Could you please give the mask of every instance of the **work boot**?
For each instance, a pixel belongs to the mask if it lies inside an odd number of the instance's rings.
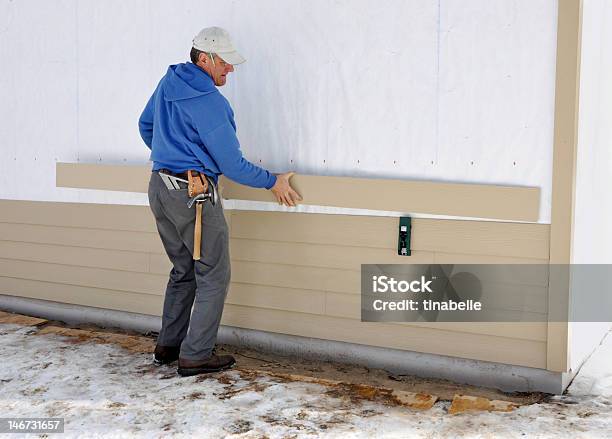
[[[154,364],[160,366],[165,364],[169,364],[177,360],[179,357],[180,346],[164,346],[156,345],[154,352]]]
[[[177,371],[180,376],[190,376],[200,374],[216,372],[231,368],[235,363],[234,357],[230,355],[219,355],[213,354],[208,360],[198,360],[198,361],[179,358],[178,367]]]

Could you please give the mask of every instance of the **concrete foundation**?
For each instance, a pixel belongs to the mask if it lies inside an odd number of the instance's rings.
[[[574,374],[553,372],[540,369],[437,355],[310,338],[225,326],[221,326],[218,336],[218,343],[241,346],[282,355],[292,355],[304,358],[324,360],[363,365],[372,368],[384,369],[395,374],[415,375],[422,377],[447,379],[455,382],[499,389],[505,391],[538,391],[556,394],[561,394],[569,384]],[[161,317],[155,316],[41,300],[4,295],[0,295],[0,309],[44,318],[63,321],[70,324],[83,323],[92,323],[107,327],[117,327],[142,332],[159,331],[161,324]]]

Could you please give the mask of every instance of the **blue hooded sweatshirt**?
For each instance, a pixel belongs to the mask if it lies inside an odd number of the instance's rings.
[[[165,168],[177,173],[192,169],[203,172],[210,176],[217,182],[219,174],[223,174],[232,180],[248,186],[269,189],[276,183],[276,176],[243,158],[237,136],[233,110],[225,97],[219,92],[210,76],[198,66],[188,62],[169,66],[166,75],[162,78],[139,119],[139,128],[142,139],[151,150],[150,158],[153,162],[153,171]]]

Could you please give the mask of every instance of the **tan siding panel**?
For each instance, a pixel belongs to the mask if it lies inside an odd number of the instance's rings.
[[[52,226],[10,223],[0,223],[0,240],[8,240],[33,243],[61,245],[103,249],[163,253],[163,248],[157,232],[143,232],[112,230],[92,229],[72,227]],[[41,209],[40,213],[45,214]]]
[[[332,245],[383,248],[389,249],[397,248],[398,218],[381,217],[298,213],[274,212],[233,211],[233,227],[231,236],[236,238],[281,241],[295,243],[306,243]]]
[[[303,196],[302,204],[424,213],[444,215],[527,221],[538,221],[540,188],[527,187],[383,179],[375,179],[323,176],[295,175],[292,179],[292,184]],[[56,183],[58,187],[67,187],[146,192],[151,166],[100,165],[96,164],[58,163],[56,167],[57,176]],[[222,177],[220,184],[224,198],[274,202],[274,197],[269,191],[247,187]],[[380,197],[381,192],[387,196]]]
[[[161,316],[163,301],[163,296],[159,296],[129,292],[72,285],[49,282],[4,277],[0,276],[0,294],[54,301],[56,302],[74,304],[152,315]]]
[[[422,323],[398,323],[398,325],[407,326],[414,326],[456,332],[462,332],[494,336],[498,337],[536,341],[545,343],[547,336],[547,322],[442,322],[438,323],[424,322]]]
[[[308,314],[231,305],[226,305],[222,322],[226,325],[272,332],[391,348],[496,362],[541,368],[545,366],[545,343],[540,342],[474,334],[469,334],[413,327],[399,329],[398,325],[378,323],[364,323],[355,320]]]
[[[397,218],[295,213],[234,211],[229,213],[232,238],[268,240],[302,243],[395,249],[397,245]],[[548,225],[537,224],[421,219],[416,218],[413,223],[411,248],[418,251],[524,257],[546,259],[548,255]],[[147,206],[134,206],[70,203],[60,203],[2,200],[0,204],[0,222],[35,224],[50,226],[76,227],[88,229],[118,230],[157,233],[154,218]]]
[[[434,257],[436,264],[441,264],[446,268],[446,272],[452,275],[461,272],[468,272],[477,277],[481,282],[496,283],[505,283],[519,285],[547,287],[549,279],[549,265],[541,263],[525,263],[521,264],[515,263],[482,263],[483,259],[478,263],[468,263],[466,257],[462,263],[463,258],[449,255],[439,259],[437,253]],[[518,257],[513,260],[518,261]],[[531,261],[527,259],[523,261]]]
[[[534,367],[544,367],[545,344],[538,342],[455,332],[416,327],[402,328],[392,324],[367,324],[352,320],[327,317],[318,315],[240,306],[229,304],[225,307],[222,324],[274,332],[407,350],[446,355]],[[0,287],[4,294],[98,307],[160,316],[163,297],[62,284],[0,277]]]
[[[410,257],[398,256],[397,249],[384,249],[360,247],[314,244],[268,241],[234,238],[230,239],[231,260],[299,265],[313,267],[322,267],[352,270],[360,270],[362,264],[396,264],[415,263],[424,264],[433,263],[433,253],[422,251],[414,251]]]
[[[449,264],[498,264],[486,267],[473,266],[471,272],[483,281],[492,282],[545,286],[548,284],[548,266],[543,259],[509,258],[480,255],[466,255],[440,254],[417,250],[409,257],[397,255],[396,249],[382,249],[359,247],[343,247],[335,245],[307,244],[231,238],[230,243],[232,260],[277,264],[283,264],[351,270],[361,270],[361,264]],[[530,265],[528,267],[515,266],[518,264]]]
[[[0,258],[42,262],[69,265],[130,271],[145,273],[149,270],[149,254],[127,251],[111,250],[41,244],[7,241],[0,241]]]
[[[303,197],[302,204],[378,210],[414,212],[430,214],[526,221],[538,221],[540,189],[533,187],[518,187],[472,184],[384,179],[375,179],[323,176],[295,175],[291,181],[293,186]],[[225,179],[223,183],[223,197],[230,199],[235,199],[274,202],[273,195],[268,191],[247,187]]]
[[[150,272],[156,274],[164,275],[168,275],[172,268],[172,264],[169,259],[165,253],[163,254],[149,254],[150,262]]]
[[[131,192],[147,192],[152,167],[150,164],[143,166],[123,165],[87,164],[85,163],[56,163],[56,187],[64,187],[105,190]]]
[[[123,271],[55,264],[4,259],[0,259],[0,276],[68,284],[133,292],[155,295],[163,295],[167,284],[167,276]]]
[[[529,258],[548,259],[549,226],[544,224],[534,224],[504,223],[488,221],[471,221],[451,220],[417,219],[413,220],[412,237],[412,248],[444,253],[456,253]]]
[[[434,263],[439,264],[541,264],[548,265],[548,259],[540,259],[528,257],[513,257],[497,256],[473,254],[435,252],[434,255]]]
[[[544,260],[548,257],[548,226],[537,224],[418,219],[413,222],[413,257],[396,257],[398,218],[271,212],[225,211],[231,229],[232,283],[224,318],[238,326],[304,336],[321,338],[539,367],[545,366],[546,338],[539,324],[527,325],[514,332],[508,326],[451,324],[444,329],[402,324],[371,324],[359,322],[359,305],[355,315],[330,312],[335,303],[359,300],[360,284],[359,263],[366,261],[374,263],[465,263],[484,260],[497,263]],[[160,242],[151,212],[147,206],[95,205],[4,200],[0,202],[0,241],[0,274],[3,293],[136,312],[159,313],[171,265]],[[533,287],[526,302],[518,304],[502,285],[494,290],[506,301],[503,306],[542,311],[546,288]],[[533,284],[541,284],[543,279],[535,279]]]
[[[232,262],[233,272],[232,277],[233,281],[241,283],[300,289],[309,289],[352,294],[359,296],[361,292],[361,282],[360,273],[354,271],[287,265],[237,261]],[[499,283],[482,281],[481,290],[473,293],[469,292],[465,294],[466,298],[480,299],[484,305],[493,308],[521,311],[533,313],[546,313],[547,307],[547,289],[543,286],[531,286],[527,285]]]
[[[534,315],[534,322],[394,322],[388,324],[395,324],[403,326],[412,326],[478,334],[483,334],[503,337],[542,341],[546,341],[547,331],[547,324],[545,320],[545,315],[539,315],[539,321],[535,321],[538,316]],[[325,315],[332,317],[337,317],[361,320],[361,305],[360,296],[329,292],[326,294],[325,309]]]
[[[355,271],[286,265],[238,261],[233,261],[232,266],[232,281],[242,283],[301,289],[309,289],[323,291],[345,292],[359,294],[361,281],[359,272]]]
[[[480,298],[473,298],[482,302],[484,310],[495,310],[516,311],[520,313],[516,318],[524,321],[529,318],[535,321],[545,321],[547,313],[547,290],[542,287],[529,287],[506,284],[488,284],[484,283],[482,286],[482,294]],[[353,318],[360,318],[360,294],[352,294],[343,292],[339,292],[339,296],[344,296],[343,301],[350,301],[355,305],[351,305],[348,309],[354,309],[354,314],[347,315],[343,314],[343,316]],[[329,292],[331,297],[337,297],[333,292]],[[350,296],[354,297],[351,299],[347,298]],[[521,318],[521,313],[525,314]]]
[[[389,249],[397,249],[398,218],[296,213],[233,211],[233,227],[231,235],[234,238],[264,240],[344,246],[369,247]],[[542,259],[548,258],[548,226],[541,224],[504,223],[488,221],[470,221],[427,219],[414,218],[412,226],[411,248],[416,251],[519,257]]]
[[[77,203],[11,200],[0,200],[0,222],[11,223],[34,224],[69,227],[78,227],[94,229],[104,229],[147,232],[157,232],[154,218],[148,206],[136,206],[111,204]]]
[[[296,289],[244,284],[232,282],[230,286],[230,291],[226,302],[231,304],[263,308],[276,309],[315,314],[323,314],[325,303],[325,293],[320,291],[306,290]]]

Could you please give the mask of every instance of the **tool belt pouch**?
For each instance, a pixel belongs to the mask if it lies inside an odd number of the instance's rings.
[[[197,171],[193,170],[187,170],[188,178],[188,193],[189,197],[194,197],[198,195],[203,194],[208,192],[208,181],[204,175]]]

